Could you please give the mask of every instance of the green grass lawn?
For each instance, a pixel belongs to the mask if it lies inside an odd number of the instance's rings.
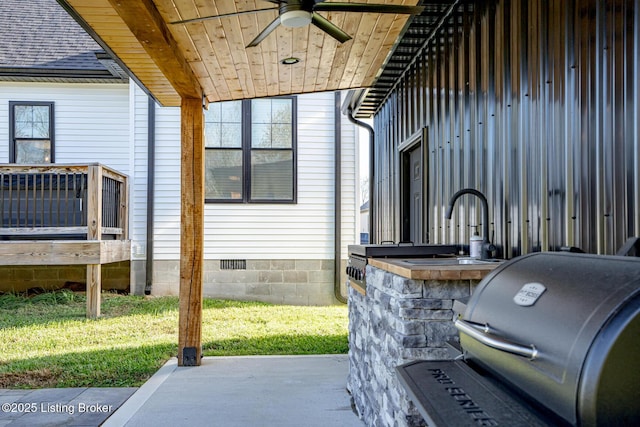
[[[93,387],[118,387],[139,386],[162,366],[169,358],[177,355],[178,327],[178,299],[174,297],[151,298],[102,294],[101,318],[94,320],[85,320],[86,302],[84,295],[68,292],[44,293],[28,298],[11,294],[0,295],[0,388]],[[205,299],[203,313],[203,355],[208,356],[235,355],[336,354],[347,353],[347,306],[312,307],[284,306],[251,302],[226,301]]]

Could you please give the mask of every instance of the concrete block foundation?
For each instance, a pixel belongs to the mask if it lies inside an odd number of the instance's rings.
[[[330,305],[339,303],[334,294],[334,260],[288,260],[246,260],[245,268],[231,269],[221,268],[221,260],[204,260],[204,296],[211,298],[258,301],[280,304],[299,305]],[[151,294],[160,296],[169,295],[177,296],[179,294],[180,268],[178,259],[177,260],[155,261],[153,265],[153,277]],[[136,294],[144,294],[145,261],[132,261],[132,292]],[[346,265],[346,260],[342,260],[341,272]],[[347,294],[343,288],[343,295]],[[343,276],[341,283],[345,281]]]

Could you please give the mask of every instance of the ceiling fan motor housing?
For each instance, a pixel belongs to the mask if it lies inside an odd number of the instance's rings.
[[[280,21],[281,25],[291,28],[295,28],[307,26],[311,23],[313,7],[316,2],[314,1],[301,1],[295,0],[281,4],[279,9],[280,15]]]

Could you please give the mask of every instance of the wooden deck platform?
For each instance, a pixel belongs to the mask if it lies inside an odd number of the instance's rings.
[[[76,165],[11,165],[0,165],[0,252],[0,266],[59,265],[86,265],[87,318],[95,318],[100,315],[101,265],[130,260],[131,245],[128,236],[128,176],[100,164]]]

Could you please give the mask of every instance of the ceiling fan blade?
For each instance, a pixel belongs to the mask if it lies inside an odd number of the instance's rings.
[[[258,9],[254,10],[240,11],[226,14],[209,16],[189,19],[185,20],[171,22],[170,24],[175,25],[192,23],[221,18],[239,16],[239,15],[259,13],[259,12],[275,10],[275,11],[279,10],[279,7],[275,7],[273,8]]]
[[[270,23],[264,30],[257,35],[255,39],[250,42],[246,47],[252,47],[256,46],[261,42],[272,32],[280,25],[280,15],[275,20]]]
[[[360,3],[348,3],[326,2],[315,3],[313,7],[313,11],[327,11],[344,12],[377,13],[404,14],[409,14],[414,15],[422,13],[424,6],[412,6],[402,5],[382,4]]]
[[[312,18],[312,24],[314,25],[341,43],[351,40],[351,36],[350,36],[345,32],[334,24],[325,18],[318,14],[313,13]]]

